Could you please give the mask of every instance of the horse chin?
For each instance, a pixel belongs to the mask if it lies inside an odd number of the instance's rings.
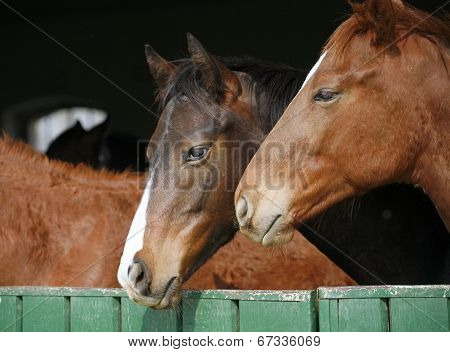
[[[153,307],[153,308],[158,309],[171,309],[175,308],[178,303],[180,302],[181,298],[181,280],[177,278],[170,286],[166,291],[163,297],[159,303],[159,304]]]
[[[261,241],[262,245],[267,247],[272,246],[280,246],[284,245],[288,243],[292,240],[295,230],[295,228],[290,224],[284,225],[282,222],[281,226],[272,226],[266,233],[263,237]]]
[[[266,247],[273,246],[280,246],[289,243],[292,239],[295,232],[295,228],[289,220],[288,216],[282,214],[278,214],[268,217],[265,216],[259,220],[255,219],[254,218],[251,226],[241,227],[240,231],[252,240]]]
[[[126,287],[127,294],[131,298],[133,302],[151,308],[159,310],[168,309],[174,309],[178,305],[181,300],[181,285],[179,280],[175,280],[173,284],[168,288],[164,295],[155,295],[145,296],[138,293],[129,286]]]
[[[180,303],[181,299],[181,290],[179,287],[175,292],[171,293],[171,295],[166,297],[166,295],[159,303],[159,304],[152,306],[152,308],[158,310],[171,309],[175,309],[178,304]]]

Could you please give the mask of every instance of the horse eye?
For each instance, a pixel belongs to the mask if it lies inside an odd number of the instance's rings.
[[[339,93],[337,92],[325,89],[320,89],[313,98],[314,101],[319,102],[329,102],[336,98],[337,97]]]
[[[186,159],[187,162],[198,161],[202,159],[206,156],[208,152],[210,147],[208,146],[195,146],[190,149],[187,154]]]

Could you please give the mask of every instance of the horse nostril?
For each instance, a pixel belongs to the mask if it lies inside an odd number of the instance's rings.
[[[133,264],[129,268],[128,273],[130,282],[136,292],[144,296],[149,296],[149,286],[151,281],[149,272],[148,268],[144,262],[140,260],[135,260]]]
[[[240,226],[242,227],[246,226],[250,219],[251,215],[250,213],[249,215],[249,206],[247,201],[245,197],[241,196],[238,201],[236,205],[236,215]]]
[[[144,278],[144,273],[145,272],[141,271],[136,278],[136,282],[142,282],[142,281]]]

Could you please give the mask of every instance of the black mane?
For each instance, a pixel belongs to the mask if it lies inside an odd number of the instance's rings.
[[[275,64],[248,57],[215,57],[233,71],[242,72],[246,74],[251,78],[250,89],[252,89],[256,99],[257,112],[260,119],[262,130],[267,134],[279,119],[287,106],[299,91],[306,76],[304,72],[286,65]],[[183,95],[187,97],[199,106],[209,97],[201,82],[201,74],[195,67],[191,59],[181,59],[173,62],[177,67],[175,76],[159,94],[160,111],[174,97],[178,97]]]

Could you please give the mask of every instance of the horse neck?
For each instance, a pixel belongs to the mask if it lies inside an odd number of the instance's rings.
[[[449,190],[450,186],[450,152],[448,146],[448,141],[450,140],[448,124],[440,130],[434,130],[430,139],[430,146],[427,151],[422,154],[418,161],[417,166],[413,174],[413,183],[420,185],[430,197],[435,205],[448,230],[450,230],[450,194]]]
[[[424,130],[422,140],[426,141],[426,145],[423,152],[418,158],[412,177],[412,183],[420,185],[430,197],[435,205],[448,230],[450,230],[450,194],[449,190],[450,184],[450,150],[448,144],[450,137],[450,106],[448,103],[448,76],[442,77],[443,82],[434,82],[435,87],[441,84],[444,88],[439,95],[434,91],[430,91],[433,92],[428,105],[433,107],[434,111],[429,111],[429,122]]]

